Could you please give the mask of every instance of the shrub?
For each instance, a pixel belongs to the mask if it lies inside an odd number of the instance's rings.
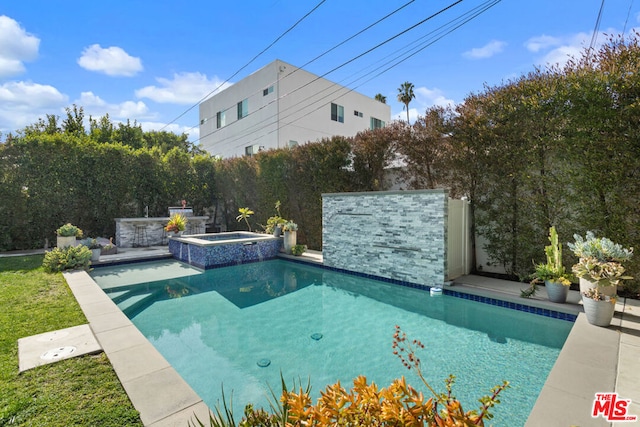
[[[43,266],[46,271],[51,273],[74,269],[89,269],[92,252],[87,247],[83,245],[78,246],[71,246],[63,248],[56,248],[46,253],[43,262]]]
[[[56,232],[58,236],[65,237],[76,237],[81,238],[83,234],[82,230],[76,226],[75,226],[70,223],[68,223],[58,228]]]
[[[296,245],[294,245],[291,249],[291,253],[295,256],[299,256],[303,254],[307,249],[307,247],[306,245],[298,244]]]

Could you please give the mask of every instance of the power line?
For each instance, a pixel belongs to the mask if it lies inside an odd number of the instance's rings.
[[[203,97],[197,102],[183,112],[160,129],[161,131],[182,117],[219,89],[248,66],[256,59],[264,53],[279,41],[283,37],[295,28],[299,24],[321,6],[327,0],[321,0],[317,5],[303,16],[265,48],[223,82],[218,85],[218,86]]]
[[[282,77],[278,77],[278,79],[270,84],[274,84],[292,75],[301,69],[339,47],[383,21],[387,19],[407,6],[416,0],[411,0],[368,26],[329,49]],[[301,89],[340,68],[346,65],[348,62],[320,76],[308,83],[277,99],[281,99]],[[226,111],[233,108],[235,105],[231,105],[221,110],[222,111]],[[271,104],[270,103],[249,114],[253,114]],[[248,96],[254,95],[259,93],[259,91],[249,94]],[[204,118],[204,120],[213,119],[213,116]],[[375,48],[386,43],[384,42]]]
[[[622,34],[623,34],[623,38],[626,31],[626,29],[629,18],[632,8],[633,4],[633,0],[631,0],[625,21]]]
[[[360,30],[334,46],[320,54],[294,70],[282,77],[278,77],[274,82],[270,84],[274,84],[288,77],[326,55],[332,51],[345,44],[360,35],[397,13],[415,1],[416,0],[411,0],[387,14],[371,24]],[[187,133],[198,126],[200,126],[197,124],[185,130]],[[234,104],[221,110],[222,111],[226,111],[233,108]],[[205,117],[204,120],[213,119],[214,115],[209,117]],[[254,95],[259,93],[259,91],[249,94],[249,96]],[[219,88],[217,88],[205,97],[206,98]],[[203,98],[200,102],[201,102],[205,99]]]
[[[244,130],[242,134],[236,135],[226,142],[231,143],[239,140],[243,140],[243,145],[257,140],[278,130],[284,126],[289,126],[294,125],[295,121],[285,122],[296,113],[309,114],[322,108],[332,101],[356,89],[363,84],[377,77],[402,63],[457,29],[464,25],[500,2],[502,0],[489,0],[430,32],[405,47],[407,53],[400,53],[393,58],[385,62],[373,71],[369,72],[348,84],[352,84],[364,78],[385,66],[390,65],[352,89],[347,88],[334,83],[333,86],[339,86],[337,89],[312,103],[304,106],[303,109],[313,108],[314,104],[319,105],[314,109],[304,113],[298,109],[286,116],[281,118],[279,124],[278,120],[265,123],[277,116],[272,116],[261,121]],[[259,126],[263,129],[274,124],[278,124],[277,129],[269,131],[249,141],[244,140],[249,134],[258,132],[261,129],[255,129]],[[415,48],[408,48],[430,35],[434,35],[421,43]],[[284,110],[284,112],[296,108],[302,101]],[[219,129],[208,134],[200,136],[201,139],[214,133]],[[343,93],[334,97],[333,95],[342,91]],[[323,101],[331,96],[331,101]],[[366,70],[369,66],[359,72]],[[232,148],[238,148],[238,145]]]
[[[445,28],[449,25],[458,20],[463,16],[468,15],[472,15],[445,32],[434,39],[429,39],[421,48],[406,56],[367,80],[352,88],[351,89],[347,88],[346,92],[336,97],[337,98],[353,91],[365,83],[366,83],[381,75],[405,61],[414,56],[421,51],[430,46],[444,37],[467,23],[488,10],[503,0],[491,0],[486,2],[483,6],[479,6],[473,9],[475,12],[468,12],[456,18],[448,23],[438,28],[438,30]],[[317,111],[327,105],[329,103],[326,102],[306,114]],[[276,131],[274,130],[260,136],[248,142],[252,142]],[[322,100],[345,88],[341,86],[337,90],[322,98]],[[289,123],[284,123],[284,125],[293,125],[294,121]],[[435,30],[427,34],[437,33]],[[361,79],[357,79],[350,83],[354,83]],[[278,130],[283,126],[279,124],[277,130]],[[400,56],[397,56],[393,59],[396,59]],[[236,138],[235,141],[242,138]],[[282,121],[288,117],[286,117],[280,121]],[[233,148],[237,148],[240,146],[236,146]],[[389,60],[385,65],[389,63]]]
[[[463,1],[464,0],[458,0],[443,8],[424,19],[379,43],[373,47],[337,66],[325,73],[315,78],[303,85],[298,87],[292,91],[278,98],[278,100],[282,99],[304,88],[356,60],[368,54],[412,30],[441,14]],[[204,136],[200,135],[198,139],[199,140],[206,136],[209,136],[217,132],[221,129],[216,129]],[[254,114],[272,104],[270,103],[249,114]],[[225,111],[233,107],[232,105],[224,109]],[[237,121],[227,125],[228,126],[234,125]],[[293,74],[293,72],[287,75]]]
[[[605,0],[602,0],[601,4],[596,21],[589,48],[589,53],[592,51],[595,45],[600,26]]]

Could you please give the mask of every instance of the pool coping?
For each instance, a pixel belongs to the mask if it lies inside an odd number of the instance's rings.
[[[603,417],[593,418],[591,412],[596,392],[618,392],[620,398],[631,399],[629,414],[640,415],[640,372],[636,369],[640,345],[640,301],[625,300],[616,305],[616,315],[610,327],[604,328],[589,325],[579,303],[579,293],[572,290],[567,304],[556,304],[539,297],[527,301],[527,305],[575,314],[577,318],[565,343],[526,422],[525,427],[579,425],[583,427],[622,426],[622,423],[609,424]],[[143,425],[157,427],[184,425],[196,415],[201,421],[208,420],[209,408],[85,271],[63,273],[69,285],[135,408],[139,411]],[[502,300],[523,302],[522,298],[514,294],[513,289],[519,294],[519,288],[511,282],[477,276],[464,276],[455,281],[451,288],[458,292]],[[322,253],[311,251],[304,257],[279,256],[283,258],[322,266]],[[506,393],[502,402],[509,402]],[[512,291],[505,292],[507,284]]]

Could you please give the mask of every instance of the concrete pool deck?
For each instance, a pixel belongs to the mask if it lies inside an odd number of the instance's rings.
[[[640,371],[637,367],[640,360],[640,300],[621,300],[616,306],[616,314],[610,327],[604,328],[589,325],[581,308],[579,293],[571,290],[567,304],[550,303],[543,287],[533,299],[523,299],[518,296],[524,284],[478,276],[468,275],[455,280],[452,288],[459,292],[482,296],[574,314],[578,317],[525,425],[529,427],[608,426],[620,427],[640,424],[625,422],[608,422],[601,415],[597,418],[590,417],[596,392],[617,392],[619,398],[632,400],[626,415],[640,415]],[[65,278],[87,318],[95,336],[109,358],[118,377],[146,426],[184,426],[196,414],[201,421],[208,420],[208,407],[137,329],[85,271],[64,273]],[[101,257],[101,264],[167,257],[167,247],[129,249],[116,255]],[[322,264],[322,255],[318,252],[310,251],[295,260]],[[508,395],[504,394],[502,405],[508,405]]]

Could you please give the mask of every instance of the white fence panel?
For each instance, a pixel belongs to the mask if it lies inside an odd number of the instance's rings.
[[[449,199],[448,204],[447,246],[447,280],[452,280],[463,275],[471,273],[471,257],[470,251],[471,247],[470,236],[469,211],[469,202],[466,200],[459,200]]]

